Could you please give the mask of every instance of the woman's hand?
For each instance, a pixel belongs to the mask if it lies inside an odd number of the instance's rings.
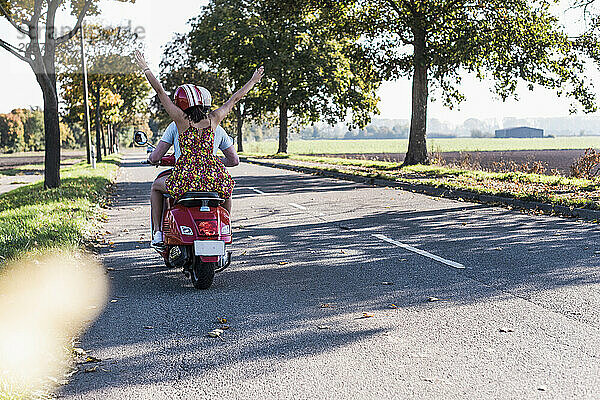
[[[254,83],[258,83],[262,78],[264,74],[264,66],[260,66],[254,73],[251,79],[252,82]]]
[[[139,67],[143,70],[149,69],[145,59],[143,55],[139,50],[135,50],[134,55],[135,62],[136,62]]]

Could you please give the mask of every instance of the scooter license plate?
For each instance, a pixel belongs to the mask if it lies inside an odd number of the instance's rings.
[[[202,256],[220,256],[225,255],[225,242],[221,241],[212,241],[208,240],[204,241],[202,240],[194,241],[194,247],[195,255]]]

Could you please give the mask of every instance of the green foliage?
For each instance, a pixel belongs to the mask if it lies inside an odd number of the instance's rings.
[[[106,199],[107,187],[117,170],[118,156],[112,156],[105,162],[98,163],[96,170],[82,163],[62,169],[63,181],[60,188],[44,190],[41,182],[16,189],[0,196],[0,257],[2,261],[20,256],[25,252],[38,251],[50,248],[79,246],[92,229],[94,220],[98,218],[100,212],[98,206],[102,205]]]
[[[24,128],[24,133],[25,149],[28,151],[39,151],[44,149],[44,127],[43,112],[39,109],[34,109],[26,112],[26,118],[23,122]]]
[[[43,111],[37,108],[31,109],[16,109],[8,114],[0,114],[0,151],[8,153],[27,151],[39,151],[44,150],[44,120]],[[76,148],[84,144],[81,137],[82,133],[80,127],[74,124],[68,124],[61,122],[60,125],[62,147],[71,148]]]
[[[199,16],[191,21],[192,28],[189,35],[189,46],[195,62],[206,64],[212,70],[225,73],[231,86],[238,87],[249,79],[254,69],[263,64],[267,74],[252,97],[245,102],[245,107],[249,115],[258,116],[279,110],[286,120],[288,110],[297,124],[302,125],[322,120],[331,124],[346,119],[349,113],[354,125],[363,126],[370,120],[370,116],[375,112],[378,99],[375,92],[380,82],[364,52],[356,42],[358,37],[354,35],[337,35],[332,33],[330,22],[300,3],[267,1],[251,2],[240,0],[213,0],[202,11]],[[284,129],[279,133],[287,138],[287,121],[280,121]]]
[[[28,39],[28,43],[22,48],[17,47],[0,38],[0,47],[30,66],[43,93],[44,105],[44,111],[45,147],[47,151],[45,173],[45,187],[58,187],[60,183],[60,132],[56,72],[56,48],[62,43],[69,42],[79,29],[85,15],[97,15],[99,11],[97,6],[98,0],[73,0],[69,1],[55,0],[40,1],[20,0],[9,0],[2,2],[1,16],[8,21],[16,33],[25,35]],[[76,18],[76,22],[73,28],[64,32],[57,28],[56,21],[61,19],[60,11],[66,11]]]
[[[555,90],[559,95],[570,96],[587,112],[595,110],[595,95],[585,77],[581,47],[585,47],[585,43],[577,44],[570,39],[550,10],[552,1],[544,0],[329,0],[319,1],[308,1],[333,21],[342,20],[343,24],[336,24],[338,31],[353,34],[362,34],[365,48],[375,64],[381,77],[390,80],[406,76],[413,77],[413,107],[409,151],[405,160],[409,163],[427,162],[426,139],[427,106],[430,95],[441,98],[446,106],[451,107],[465,99],[461,89],[461,74],[466,71],[481,79],[489,77],[495,81],[494,91],[503,99],[516,96],[517,83],[524,80],[532,91],[536,85]],[[590,40],[588,48],[596,45],[598,41]]]
[[[368,46],[385,78],[390,79],[411,74],[415,61],[412,49],[419,37],[414,34],[420,30],[424,33],[424,62],[428,69],[430,78],[446,105],[451,106],[464,99],[460,89],[460,72],[466,70],[481,78],[488,75],[496,81],[495,91],[504,99],[514,95],[519,79],[529,82],[531,91],[534,84],[557,90],[560,94],[569,95],[578,100],[586,111],[594,111],[593,94],[583,78],[583,65],[566,33],[560,28],[556,17],[550,13],[550,2],[543,0],[503,0],[449,1],[427,0],[400,1],[392,0],[364,1],[358,0],[356,4],[355,15],[360,21],[372,21],[365,30],[370,39]]]
[[[22,114],[21,110],[13,110],[12,113],[0,115],[0,147],[6,152],[17,152],[25,150],[24,128],[22,118],[21,119]]]
[[[96,25],[86,25],[85,31],[90,107],[90,119],[93,126],[98,123],[102,126],[112,124],[118,128],[127,125],[135,125],[141,117],[147,117],[147,107],[145,103],[149,90],[146,80],[139,72],[129,56],[139,44],[138,36],[128,27],[107,27]],[[65,102],[62,111],[64,119],[71,122],[83,122],[83,88],[79,42],[72,40],[59,49],[59,73],[58,78],[61,84],[61,95]],[[98,121],[95,117],[98,110]]]

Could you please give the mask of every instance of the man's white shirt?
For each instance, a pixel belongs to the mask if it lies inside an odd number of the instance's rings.
[[[180,158],[181,152],[179,142],[179,133],[176,126],[175,122],[172,122],[166,129],[161,139],[161,140],[174,146],[174,154],[176,159]],[[215,132],[213,147],[213,152],[216,156],[218,150],[224,150],[232,146],[234,143],[232,138],[228,136],[225,130],[219,126],[216,127]]]

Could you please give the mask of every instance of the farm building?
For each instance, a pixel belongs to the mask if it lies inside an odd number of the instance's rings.
[[[528,127],[513,127],[515,128],[510,128],[498,130],[495,131],[495,137],[498,138],[542,138],[544,133],[543,129],[540,129]]]

